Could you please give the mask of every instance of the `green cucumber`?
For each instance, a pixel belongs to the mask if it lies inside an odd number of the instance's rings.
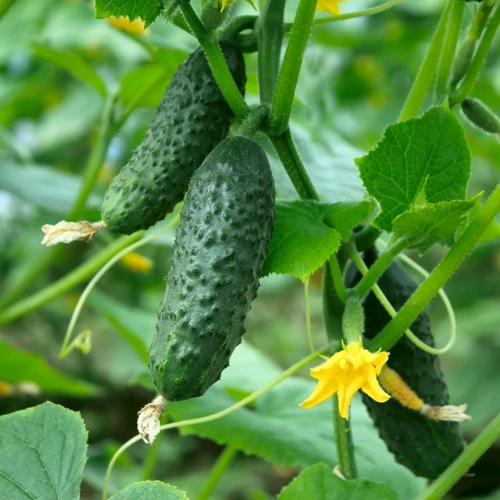
[[[500,134],[500,118],[488,107],[479,99],[467,97],[461,104],[462,111],[471,123],[485,132],[493,134]]]
[[[234,114],[225,100],[214,79],[202,49],[198,48],[180,66],[174,75],[158,108],[151,125],[129,161],[112,181],[104,197],[101,209],[102,218],[111,232],[127,234],[149,227],[165,217],[184,197],[190,178],[213,148],[225,137],[234,118]],[[232,43],[224,41],[221,46],[226,61],[240,91],[244,94],[246,80],[244,59],[240,50]]]
[[[272,235],[275,216],[275,194],[273,180],[267,158],[263,150],[253,140],[237,136],[227,138],[215,148],[192,177],[181,213],[165,295],[158,317],[155,335],[150,349],[149,366],[151,377],[158,392],[171,402],[200,396],[219,379],[224,368],[228,366],[230,357],[245,331],[245,318],[257,293],[261,271]]]
[[[399,463],[407,467],[417,475],[432,479],[440,475],[464,449],[464,443],[457,422],[435,422],[417,412],[404,407],[397,401],[392,399],[381,405],[363,394],[363,400],[382,438]],[[407,337],[403,336],[391,350],[388,365],[395,370],[414,392],[426,403],[433,406],[449,405],[449,396],[440,365],[439,358],[416,347]],[[402,265],[394,261],[377,283],[395,309],[399,310],[415,291],[416,285]],[[365,336],[369,339],[374,338],[389,321],[390,317],[372,292],[365,301]],[[412,332],[421,340],[429,345],[434,346],[429,317],[424,310],[411,326]],[[360,279],[360,275],[351,269],[345,285],[352,286]],[[376,260],[376,253],[371,249],[365,253],[364,260],[369,267]]]

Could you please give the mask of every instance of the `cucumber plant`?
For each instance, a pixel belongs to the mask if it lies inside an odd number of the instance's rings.
[[[161,431],[179,427],[227,446],[198,498],[206,499],[239,449],[282,466],[309,467],[279,494],[280,500],[295,498],[362,497],[430,500],[442,498],[500,435],[500,418],[494,419],[473,442],[462,431],[468,406],[449,389],[438,357],[452,346],[456,327],[446,348],[436,348],[426,308],[481,239],[499,237],[495,218],[500,211],[500,185],[485,200],[467,195],[474,162],[462,122],[475,124],[477,133],[500,134],[499,121],[487,94],[472,95],[500,22],[500,3],[486,0],[469,7],[472,16],[465,16],[467,0],[446,0],[427,52],[396,122],[390,123],[366,154],[349,160],[349,169],[335,168],[315,151],[301,155],[294,139],[292,112],[310,38],[316,38],[315,26],[378,13],[393,8],[398,0],[339,17],[339,0],[299,0],[293,23],[284,22],[286,0],[266,0],[259,13],[243,16],[231,0],[208,2],[199,11],[188,1],[140,2],[96,0],[97,17],[118,16],[141,17],[146,27],[156,20],[187,32],[198,46],[177,69],[142,143],[108,188],[102,203],[102,224],[50,228],[56,241],[70,240],[58,232],[79,232],[80,239],[90,240],[97,227],[128,235],[38,295],[0,311],[0,324],[16,319],[73,287],[105,264],[89,287],[124,253],[155,239],[155,232],[142,239],[142,233],[183,202],[177,225],[165,290],[155,326],[147,324],[153,340],[147,349],[144,331],[132,333],[135,313],[122,309],[113,319],[140,357],[153,385],[141,371],[140,383],[155,391],[155,398],[138,413],[138,434],[116,452],[108,467],[103,490],[105,500],[110,476],[119,454],[142,438],[152,445]],[[311,353],[285,371],[273,366],[273,377],[262,374],[267,384],[256,391],[257,372],[269,365],[263,357],[241,369],[237,352],[261,278],[274,273],[291,275],[305,282],[306,310],[310,312],[309,285],[317,271],[322,274],[322,309],[328,345],[316,350],[312,322],[305,318]],[[72,60],[71,67],[108,98],[100,134],[79,200],[69,219],[80,217],[110,141],[128,115],[119,117],[115,99],[97,73]],[[22,462],[24,450],[39,450],[30,439],[24,444],[13,439],[19,427],[34,436],[56,410],[48,405],[25,414],[4,419],[4,438]],[[422,256],[437,245],[447,248],[443,257],[418,288],[397,260],[408,249]],[[47,494],[18,474],[24,463],[12,470],[0,456],[0,488],[6,471],[9,482],[34,498]],[[146,33],[129,35],[150,55],[153,64],[164,64],[162,42]],[[114,498],[125,498],[132,489],[137,497],[149,498],[155,488],[176,496],[174,488],[144,483],[129,488]],[[64,455],[56,449],[33,458],[46,472],[58,469],[46,457]],[[64,344],[66,354],[75,346],[90,351],[90,333]],[[358,195],[348,200],[349,174],[354,168],[360,179]],[[310,374],[316,383],[290,376],[314,362]],[[246,74],[244,54],[249,64],[253,97],[245,99]],[[329,100],[325,109],[303,114],[301,123],[331,111]],[[369,122],[352,113],[356,128],[369,128]],[[80,438],[77,463],[83,468],[85,447]],[[368,410],[366,417],[354,396],[359,391]],[[56,480],[50,483],[58,498],[65,497]],[[227,369],[229,365],[245,371],[247,379]],[[281,165],[291,182],[283,188]],[[270,153],[282,163],[271,170]],[[323,124],[314,134],[330,137]],[[161,423],[163,413],[173,416],[173,422]],[[146,460],[149,473],[157,452]],[[335,177],[336,191],[324,189]],[[19,391],[17,383],[1,390]],[[325,28],[320,35],[327,40],[331,33]],[[217,383],[224,372],[230,380]],[[315,16],[318,9],[333,14]],[[161,283],[158,272],[150,280]],[[94,301],[104,310],[106,301]],[[388,248],[379,253],[383,240]]]

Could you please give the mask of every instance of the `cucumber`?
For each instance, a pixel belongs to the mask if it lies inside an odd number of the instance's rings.
[[[399,463],[407,467],[417,475],[432,479],[440,475],[464,449],[464,443],[457,422],[435,422],[417,412],[404,407],[396,400],[392,399],[381,405],[363,394],[363,400],[382,438]],[[391,350],[388,365],[397,372],[408,385],[424,402],[433,406],[443,406],[449,404],[449,397],[438,357],[423,351],[415,345],[404,335]],[[379,281],[379,286],[395,309],[399,310],[415,291],[416,285],[401,264],[393,262]],[[389,315],[372,292],[365,302],[365,336],[369,339],[374,338],[390,320]],[[429,317],[424,310],[411,326],[412,332],[428,345],[434,346]],[[346,286],[352,286],[360,279],[360,275],[351,268],[346,281]],[[364,260],[369,267],[376,259],[376,251],[370,250],[365,253]]]
[[[500,118],[479,99],[467,97],[461,104],[462,111],[471,123],[487,133],[496,134],[500,134]]]
[[[228,366],[230,357],[245,331],[245,318],[257,293],[261,271],[272,235],[275,217],[275,194],[273,180],[267,158],[263,150],[253,140],[237,136],[227,138],[215,148],[192,177],[181,214],[170,271],[167,279],[165,296],[158,316],[155,333],[150,350],[149,367],[152,380],[158,392],[171,402],[200,396],[219,379],[224,368]]]
[[[114,178],[105,194],[101,209],[102,218],[110,231],[125,234],[148,228],[166,216],[184,196],[191,176],[210,152],[227,134],[234,117],[233,113],[216,84],[202,49],[198,48],[179,66],[168,87],[149,128],[130,160]],[[241,52],[234,44],[224,41],[221,46],[226,61],[240,91],[244,94],[246,80],[244,59]]]

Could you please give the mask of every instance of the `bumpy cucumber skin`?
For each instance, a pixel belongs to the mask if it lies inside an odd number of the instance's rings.
[[[228,366],[230,357],[245,331],[244,321],[259,287],[259,278],[273,232],[275,216],[275,193],[273,180],[266,154],[256,143],[243,137],[229,137],[217,146],[198,169],[191,180],[181,215],[164,299],[158,317],[155,334],[150,351],[149,366],[151,376],[156,389],[169,401],[182,400],[200,396],[219,379],[222,371]]]
[[[432,479],[440,475],[464,449],[464,443],[457,422],[434,422],[415,411],[405,408],[398,402],[392,399],[383,404],[377,403],[363,394],[363,400],[382,438],[399,463],[407,467],[417,475]],[[417,394],[429,405],[440,406],[449,404],[449,397],[438,357],[423,351],[415,345],[404,335],[391,350],[388,363]],[[378,284],[395,309],[399,310],[415,291],[416,285],[401,264],[394,261],[380,280]],[[369,339],[374,338],[391,319],[376,297],[371,293],[365,303],[365,336]],[[435,346],[428,315],[424,311],[411,326],[412,332],[428,345]],[[352,286],[360,279],[361,275],[351,272],[346,286]],[[374,251],[367,251],[364,259],[369,267],[376,258]]]
[[[129,234],[149,227],[166,216],[184,196],[191,176],[210,152],[227,134],[234,115],[215,82],[202,49],[198,47],[181,65],[173,76],[149,129],[129,161],[112,181],[104,197],[101,209],[101,215],[109,230],[116,233]],[[226,61],[240,91],[244,95],[246,77],[244,60],[241,51],[232,43],[224,41],[221,45]]]

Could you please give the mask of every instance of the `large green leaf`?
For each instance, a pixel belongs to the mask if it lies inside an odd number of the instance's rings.
[[[130,485],[111,497],[110,500],[137,500],[141,499],[148,500],[188,500],[188,498],[184,492],[179,490],[173,486],[157,481],[145,481]]]
[[[121,16],[128,16],[131,21],[139,17],[144,21],[147,26],[153,22],[160,13],[162,9],[162,2],[159,0],[96,0],[96,18],[102,18],[112,16],[120,17]]]
[[[48,402],[41,405],[0,417],[0,497],[7,500],[50,499],[76,500],[80,498],[80,486],[86,453],[86,430],[79,414],[52,403]]]
[[[0,341],[0,380],[11,384],[15,384],[23,382],[33,382],[44,392],[58,394],[64,394],[74,396],[87,396],[96,392],[96,388],[90,384],[76,380],[60,372],[49,366],[42,356],[36,354],[21,350],[5,342]]]
[[[381,212],[374,221],[374,225],[387,231],[392,231],[392,223],[396,217],[412,207],[424,194],[427,201],[431,203],[464,199],[470,172],[471,156],[463,130],[453,114],[443,107],[434,107],[421,117],[398,123],[387,128],[383,138],[372,151],[357,161],[363,183],[370,194],[377,199],[381,207]]]
[[[91,65],[74,52],[55,50],[49,47],[42,45],[33,45],[34,54],[48,62],[56,65],[69,71],[75,76],[95,89],[101,96],[106,96],[107,92],[105,84]]]
[[[314,382],[292,377],[257,399],[253,409],[241,409],[221,419],[209,423],[181,428],[182,432],[195,434],[212,440],[220,444],[230,444],[249,454],[254,454],[280,466],[296,466],[307,467],[322,461],[332,467],[337,464],[335,443],[333,438],[332,407],[328,402],[306,411],[297,405],[313,391]],[[396,490],[401,498],[414,498],[424,487],[425,481],[417,478],[408,470],[397,464],[376,431],[361,402],[356,398],[351,408],[351,417],[357,459],[361,477],[376,481],[384,482]],[[217,387],[213,387],[201,398],[175,403],[169,403],[167,409],[176,420],[181,420],[199,417],[211,414],[231,406],[235,400]]]
[[[33,164],[27,165],[18,165],[4,162],[1,167],[2,171],[0,178],[0,189],[7,191],[26,201],[55,214],[67,214],[71,209],[78,195],[82,183],[81,178],[55,169],[47,166]],[[96,208],[100,206],[101,201],[99,196],[91,194],[87,202],[88,208]]]
[[[332,472],[331,468],[324,464],[318,464],[308,468],[303,471],[287,486],[280,493],[277,500],[292,500],[303,499],[326,500],[399,500],[395,491],[386,485],[372,482],[362,479],[358,479],[347,481],[341,479]]]

